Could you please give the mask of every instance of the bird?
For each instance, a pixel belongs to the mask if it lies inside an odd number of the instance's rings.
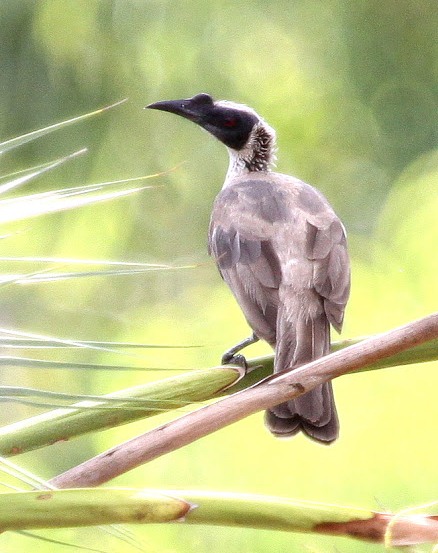
[[[229,165],[222,188],[214,201],[208,233],[208,251],[215,261],[222,277],[231,290],[253,334],[226,352],[221,363],[245,363],[245,358],[237,352],[262,338],[274,349],[274,373],[295,369],[330,352],[330,325],[340,333],[350,290],[350,267],[345,228],[328,201],[320,191],[295,177],[274,171],[276,156],[276,132],[253,109],[245,105],[225,100],[215,100],[208,93],[200,93],[188,99],[158,101],[144,107],[172,113],[194,122],[225,145],[229,154]],[[275,437],[289,437],[301,432],[314,441],[323,444],[330,444],[339,437],[339,424],[331,382],[327,382],[294,399],[270,408],[265,414],[265,424]]]

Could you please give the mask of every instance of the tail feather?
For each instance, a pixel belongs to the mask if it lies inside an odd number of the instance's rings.
[[[331,382],[322,385],[293,400],[281,404],[267,411],[265,419],[266,425],[272,433],[280,437],[292,436],[302,431],[311,438],[322,443],[330,443],[338,437],[339,431],[339,426]],[[330,335],[329,322],[323,312],[315,317],[299,318],[297,322],[293,325],[283,316],[280,309],[277,320],[277,339],[274,372],[278,372],[305,364],[328,353],[330,346]]]

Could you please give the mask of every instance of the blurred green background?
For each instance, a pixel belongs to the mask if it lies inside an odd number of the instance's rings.
[[[191,124],[171,115],[141,110],[148,102],[190,96],[199,92],[252,105],[278,132],[278,170],[295,175],[323,190],[347,227],[353,267],[352,292],[342,336],[353,337],[381,332],[437,309],[438,239],[438,6],[435,0],[277,0],[273,2],[209,0],[2,0],[0,7],[0,139],[5,139],[89,111],[128,96],[129,102],[93,120],[65,129],[2,157],[2,174],[58,157],[87,145],[90,153],[28,186],[23,193],[150,174],[183,165],[152,182],[161,186],[127,198],[2,228],[1,256],[49,256],[198,265],[181,271],[1,287],[1,327],[71,339],[203,345],[198,349],[145,351],[135,358],[93,352],[52,354],[50,358],[187,370],[217,364],[224,349],[249,334],[244,319],[206,252],[206,234],[212,201],[222,184],[228,162],[225,148]],[[411,507],[437,499],[437,363],[345,377],[334,383],[342,427],[340,440],[328,449],[300,438],[277,441],[264,430],[261,413],[117,479],[118,485],[170,488],[210,489],[270,494],[384,510]],[[384,547],[347,540],[259,531],[172,525],[133,528],[149,551],[246,552],[356,552],[381,551]],[[175,372],[111,373],[11,369],[2,373],[1,384],[83,393],[106,393]],[[15,460],[46,479],[160,422],[156,418],[19,457]],[[126,544],[99,531],[71,530],[45,535],[108,551],[132,551]],[[66,551],[70,549],[6,533],[0,537],[1,551]],[[0,415],[3,424],[34,414],[36,410],[5,404]],[[256,345],[248,355],[268,352],[268,346]],[[33,263],[27,270],[45,269],[46,265]],[[18,268],[5,263],[4,273]]]

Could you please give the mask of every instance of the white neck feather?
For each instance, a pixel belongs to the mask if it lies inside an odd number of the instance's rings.
[[[249,138],[244,147],[240,150],[228,149],[230,162],[224,184],[225,188],[234,177],[253,172],[270,171],[270,167],[275,163],[276,141],[275,131],[261,119],[260,121],[252,130]]]

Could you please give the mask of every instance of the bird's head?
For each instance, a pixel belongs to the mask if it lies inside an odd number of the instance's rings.
[[[212,97],[205,93],[200,93],[189,99],[162,101],[150,104],[146,108],[154,109],[174,113],[194,122],[209,132],[229,148],[238,151],[245,147],[254,128],[260,124],[262,120],[252,109],[246,106],[226,101],[214,101]]]

